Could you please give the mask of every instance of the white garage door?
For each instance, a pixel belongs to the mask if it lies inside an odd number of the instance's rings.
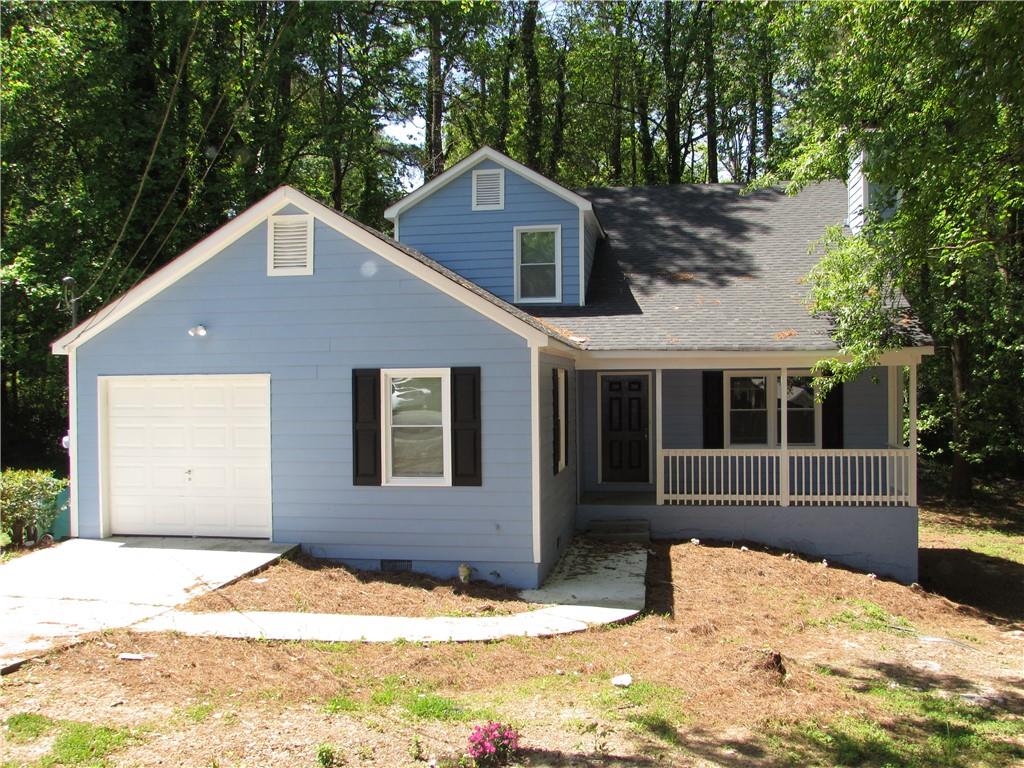
[[[206,536],[269,538],[271,534],[270,441],[270,393],[268,376],[193,376],[105,377],[101,384],[105,399],[106,495],[111,534]]]

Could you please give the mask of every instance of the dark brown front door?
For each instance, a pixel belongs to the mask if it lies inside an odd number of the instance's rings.
[[[602,375],[601,412],[602,482],[649,482],[648,377],[644,375]]]

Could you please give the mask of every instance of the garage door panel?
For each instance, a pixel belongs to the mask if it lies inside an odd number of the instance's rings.
[[[197,449],[206,449],[223,450],[229,447],[228,440],[228,428],[225,424],[221,426],[197,426],[193,431],[193,447]]]
[[[170,377],[113,377],[107,380],[107,484],[111,529],[113,533],[168,535],[200,535],[268,538],[271,533],[269,379],[244,376],[178,376]]]

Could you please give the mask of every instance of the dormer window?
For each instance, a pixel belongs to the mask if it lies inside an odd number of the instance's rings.
[[[473,170],[472,179],[472,210],[476,211],[497,210],[504,210],[504,169]]]
[[[515,302],[520,303],[559,303],[561,299],[561,234],[559,224],[548,226],[520,227],[514,228],[515,268]]]
[[[313,275],[313,216],[306,214],[287,215],[274,215],[269,218],[268,231],[268,276]]]

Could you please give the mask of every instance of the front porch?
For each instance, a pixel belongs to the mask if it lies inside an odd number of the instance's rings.
[[[873,369],[822,403],[814,401],[807,364],[709,369],[659,367],[649,370],[579,370],[579,412],[580,478],[576,524],[580,531],[601,520],[647,520],[655,538],[705,538],[752,541],[829,559],[907,582],[917,578],[917,497],[916,360],[904,365],[895,362]]]

